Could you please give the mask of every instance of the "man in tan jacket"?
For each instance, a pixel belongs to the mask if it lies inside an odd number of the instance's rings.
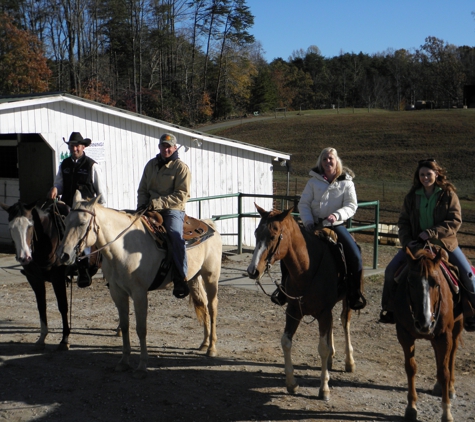
[[[190,196],[191,174],[187,165],[178,158],[177,141],[175,135],[166,133],[160,137],[159,146],[160,153],[146,164],[138,189],[137,204],[137,211],[142,210],[146,207],[160,212],[163,218],[163,223],[169,237],[173,251],[173,259],[177,272],[173,278],[174,285],[173,294],[178,298],[185,298],[189,293],[189,288],[187,282],[187,261],[185,243],[183,237],[183,229],[185,213],[185,205]]]

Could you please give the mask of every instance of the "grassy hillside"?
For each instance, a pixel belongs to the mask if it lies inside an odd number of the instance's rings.
[[[292,154],[292,166],[290,194],[300,194],[308,178],[308,172],[315,164],[318,155],[322,148],[329,146],[336,147],[345,165],[351,168],[356,174],[355,182],[359,201],[381,200],[381,221],[392,222],[396,220],[404,196],[410,187],[414,171],[420,158],[434,158],[447,169],[449,178],[457,187],[466,221],[475,221],[475,179],[473,169],[475,158],[475,110],[450,110],[395,112],[372,111],[368,113],[360,110],[356,113],[329,111],[288,115],[287,117],[252,122],[213,132],[218,135]],[[278,193],[285,193],[286,181],[284,173],[275,173]],[[468,225],[464,225],[464,229],[469,229]]]

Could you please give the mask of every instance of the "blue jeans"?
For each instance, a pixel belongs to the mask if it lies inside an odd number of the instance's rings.
[[[183,238],[183,231],[185,212],[177,210],[161,210],[160,213],[163,218],[163,224],[166,230],[171,243],[173,260],[179,276],[182,280],[186,280],[188,270],[187,261],[185,242]]]
[[[332,228],[336,233],[338,237],[338,241],[342,244],[345,256],[347,266],[347,270],[349,274],[353,274],[355,275],[361,272],[363,269],[362,259],[360,251],[355,241],[345,226],[344,224],[332,226]]]
[[[471,265],[459,247],[458,247],[452,252],[447,251],[449,258],[449,262],[454,265],[459,269],[460,277],[460,281],[466,293],[471,293],[466,295],[474,307],[475,305],[475,276],[472,272]],[[398,250],[398,252],[385,269],[385,278],[382,295],[382,306],[383,310],[387,310],[392,288],[395,282],[394,279],[395,273],[401,265],[406,262],[406,255],[405,248]]]

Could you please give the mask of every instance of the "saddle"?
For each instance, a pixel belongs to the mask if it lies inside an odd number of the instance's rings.
[[[166,257],[162,262],[152,283],[148,290],[154,290],[160,287],[168,273],[173,269],[172,249],[163,222],[163,216],[157,211],[153,210],[144,212],[141,218],[142,222],[156,242],[159,248],[166,250]],[[204,222],[195,218],[185,215],[183,230],[183,237],[186,249],[190,249],[202,243],[214,234],[215,230],[210,226]]]
[[[328,245],[337,266],[338,271],[345,279],[347,274],[347,269],[346,260],[342,244],[338,242],[338,237],[335,231],[328,227],[322,227],[315,230],[313,234],[317,237],[323,241]]]

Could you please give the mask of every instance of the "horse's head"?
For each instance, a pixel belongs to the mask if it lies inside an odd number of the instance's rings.
[[[16,250],[16,259],[20,264],[25,265],[29,264],[32,260],[32,244],[34,233],[34,223],[32,211],[35,207],[35,203],[28,205],[24,204],[21,202],[17,202],[11,206],[1,203],[0,205],[8,214],[9,228]]]
[[[407,289],[407,297],[411,310],[416,331],[424,335],[431,334],[436,326],[440,314],[441,300],[441,277],[444,277],[440,268],[440,263],[443,258],[447,259],[447,253],[441,247],[435,256],[431,251],[424,249],[420,249],[413,254],[409,248],[406,248],[406,252],[408,264]]]
[[[95,207],[99,199],[99,196],[90,200],[83,200],[79,191],[76,191],[73,200],[73,205],[70,212],[65,220],[65,231],[63,239],[60,244],[57,251],[57,255],[63,264],[68,265],[72,265],[75,261],[77,256],[81,254],[84,248],[94,245],[97,239],[97,228],[95,222]]]
[[[266,211],[256,204],[257,210],[261,216],[261,220],[255,232],[256,241],[256,245],[251,262],[247,270],[248,274],[251,279],[260,279],[267,269],[271,265],[276,261],[282,259],[286,252],[289,239],[286,239],[284,233],[285,224],[287,219],[292,219],[291,213],[294,208],[281,212],[276,210]]]

